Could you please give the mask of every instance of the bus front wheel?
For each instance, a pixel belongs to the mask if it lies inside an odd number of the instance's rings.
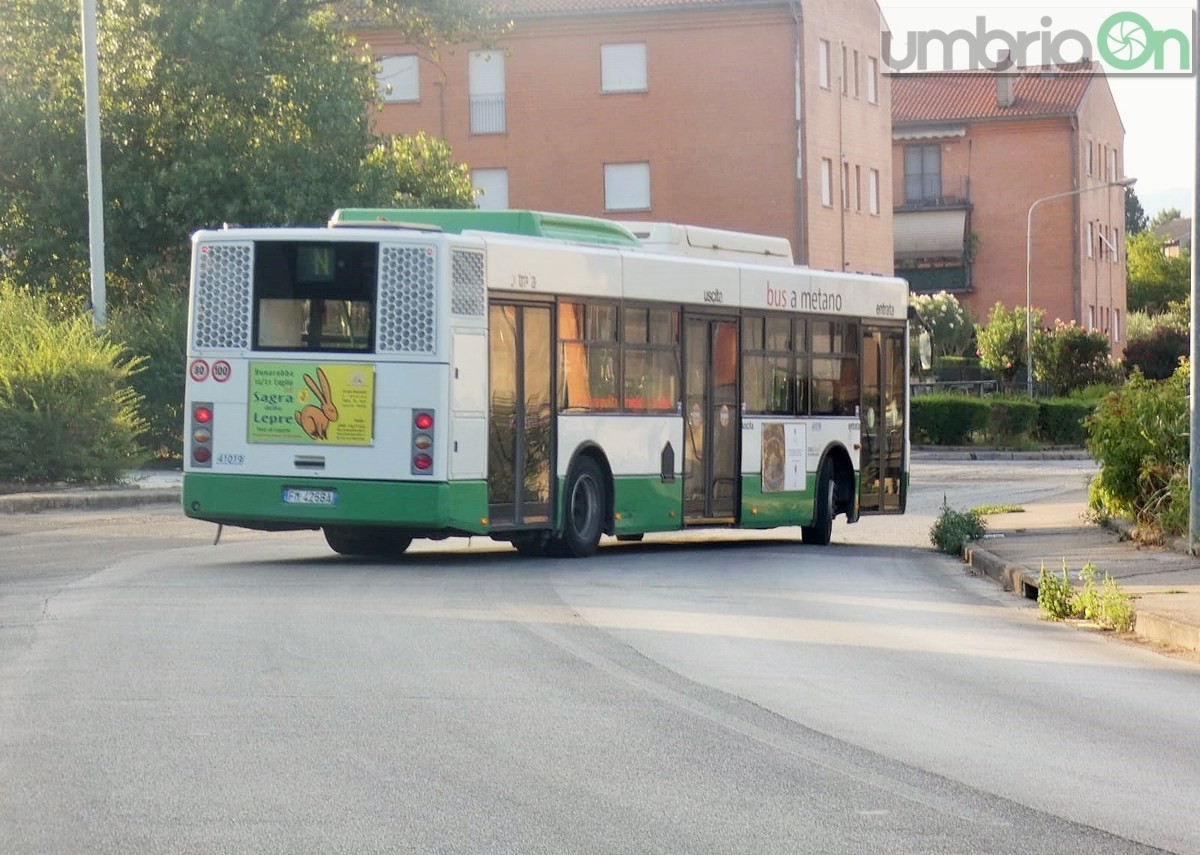
[[[571,557],[586,557],[595,553],[602,532],[606,493],[603,476],[599,465],[591,458],[581,457],[573,468],[567,482],[562,533],[559,540],[562,552]]]
[[[328,545],[335,552],[342,555],[375,556],[396,556],[405,552],[410,545],[413,538],[393,530],[373,528],[349,528],[325,527],[323,531]]]
[[[837,501],[837,485],[831,464],[827,462],[821,468],[818,478],[813,520],[811,525],[801,527],[802,540],[805,545],[828,545],[831,539],[833,519],[836,513]]]

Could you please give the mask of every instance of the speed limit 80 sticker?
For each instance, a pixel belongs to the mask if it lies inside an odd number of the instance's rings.
[[[207,379],[210,373],[210,368],[207,362],[201,359],[195,359],[190,363],[188,371],[191,379],[198,382],[202,382]]]

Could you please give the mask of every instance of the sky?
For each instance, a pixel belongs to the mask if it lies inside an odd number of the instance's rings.
[[[895,44],[891,55],[899,62],[926,59],[908,50],[910,35],[923,31],[964,29],[978,33],[978,18],[984,17],[985,29],[1014,35],[1021,31],[1031,34],[1025,65],[1044,62],[1041,47],[1060,43],[1058,55],[1067,61],[1080,59],[1082,41],[1072,33],[1080,33],[1093,45],[1093,58],[1106,61],[1099,44],[1107,36],[1110,57],[1130,59],[1147,48],[1147,39],[1134,14],[1157,30],[1177,29],[1195,40],[1195,4],[1176,0],[1122,3],[1116,0],[1054,0],[1034,6],[1027,2],[956,0],[878,0]],[[1147,62],[1136,69],[1139,73],[1128,73],[1105,63],[1109,81],[1125,130],[1124,173],[1137,179],[1134,189],[1148,217],[1171,206],[1191,217],[1195,206],[1196,77],[1156,73]],[[974,57],[964,39],[954,55],[954,68],[967,67]],[[1163,65],[1165,71],[1179,71],[1178,48],[1168,44]],[[1004,43],[1004,38],[991,38],[984,50],[992,60]],[[931,71],[941,67],[940,49],[927,59],[938,67],[924,66]],[[1106,28],[1102,27],[1116,15],[1120,22]]]

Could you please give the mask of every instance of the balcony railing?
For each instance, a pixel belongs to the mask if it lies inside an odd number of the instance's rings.
[[[497,95],[470,96],[470,128],[472,134],[502,134],[506,132],[506,98],[504,94]]]
[[[895,207],[895,211],[911,211],[944,208],[963,208],[970,207],[970,191],[968,178],[950,179],[925,176],[906,176],[904,187],[905,194],[902,202]]]

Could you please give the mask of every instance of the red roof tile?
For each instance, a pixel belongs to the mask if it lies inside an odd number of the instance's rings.
[[[1077,111],[1094,74],[1103,74],[1097,63],[1086,61],[1065,66],[1057,71],[1049,67],[1018,68],[1013,81],[1014,100],[1010,107],[997,106],[996,72],[974,71],[898,74],[892,76],[892,112],[894,124],[1020,117],[1025,118],[1070,115]]]

